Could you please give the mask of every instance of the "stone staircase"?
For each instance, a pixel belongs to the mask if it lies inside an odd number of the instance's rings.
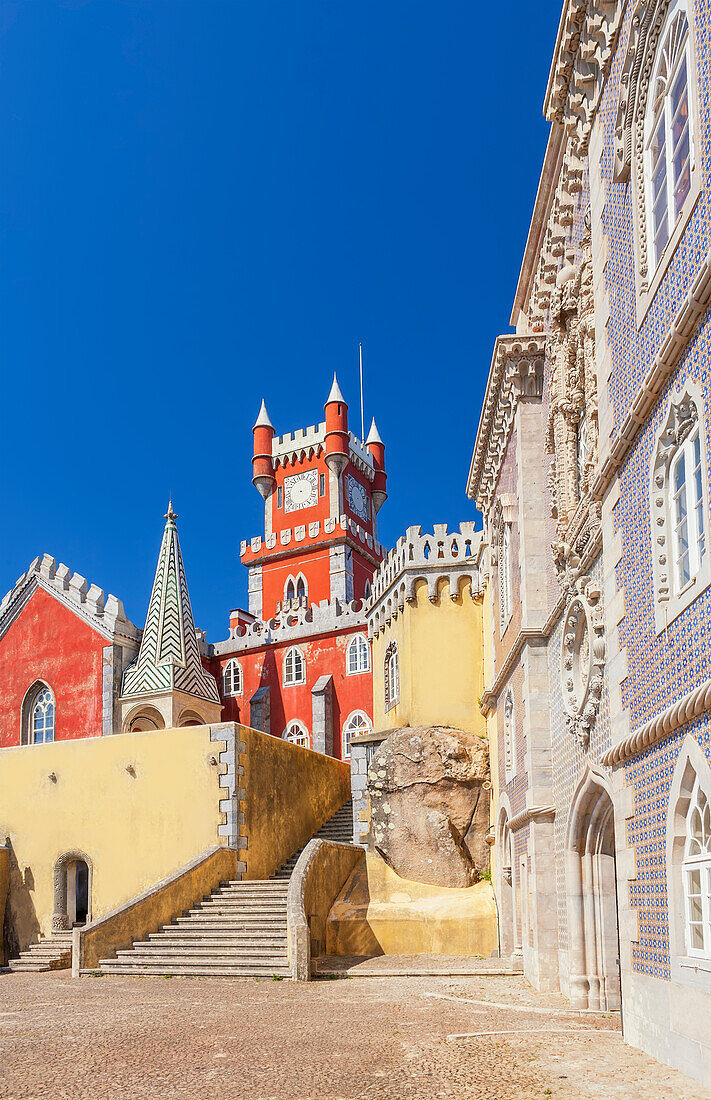
[[[9,960],[6,970],[13,972],[29,972],[36,973],[70,968],[72,960],[72,930],[56,932],[34,944],[20,954],[18,958]]]
[[[304,845],[267,881],[231,881],[222,884],[198,905],[129,949],[117,951],[116,958],[100,960],[100,972],[106,974],[183,976],[268,977],[286,978],[290,976],[287,941],[287,895],[291,874]],[[352,843],[352,802],[348,801],[317,833],[315,837]]]

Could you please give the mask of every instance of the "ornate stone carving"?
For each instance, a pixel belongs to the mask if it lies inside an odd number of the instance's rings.
[[[561,653],[561,684],[568,728],[583,749],[587,749],[591,730],[599,709],[604,680],[604,658],[605,654],[604,625],[599,589],[585,577],[579,577],[577,583],[578,593],[569,601],[564,620]]]

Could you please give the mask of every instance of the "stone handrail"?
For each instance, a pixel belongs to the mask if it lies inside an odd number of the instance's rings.
[[[306,846],[299,859],[292,874],[287,895],[287,920],[289,957],[292,981],[309,981],[311,977],[312,941],[317,941],[320,948],[325,948],[325,929],[328,913],[352,871],[365,857],[364,849],[356,845],[313,838]]]
[[[128,948],[196,904],[222,882],[236,877],[239,851],[223,846],[212,846],[146,891],[132,898],[90,923],[73,930],[72,977],[79,977],[82,969],[95,969],[101,959]]]

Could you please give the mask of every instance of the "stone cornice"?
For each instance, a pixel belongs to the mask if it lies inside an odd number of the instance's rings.
[[[521,397],[540,397],[542,393],[543,374],[546,340],[545,335],[502,335],[496,339],[467,485],[467,494],[486,516],[491,505],[513,423],[516,407]]]
[[[208,654],[211,658],[236,655],[261,648],[289,643],[293,644],[335,631],[345,632],[349,630],[366,629],[365,602],[358,600],[348,603],[342,603],[336,599],[332,601],[326,600],[308,607],[288,610],[279,614],[269,621],[257,620],[247,625],[231,629],[229,639],[208,645]]]
[[[539,268],[540,257],[544,249],[545,237],[563,162],[564,132],[561,126],[554,124],[550,132],[537,192],[510,320],[511,325],[516,326],[521,313],[527,313],[533,285]]]
[[[595,499],[602,500],[618,471],[622,466],[634,444],[640,429],[644,426],[668,379],[686,348],[698,322],[706,311],[711,300],[711,251],[704,259],[693,283],[671,324],[663,343],[637,392],[621,427],[613,439],[609,451],[592,487],[592,493]]]
[[[513,832],[517,830],[532,820],[548,819],[553,820],[557,811],[554,805],[543,805],[529,807],[517,814],[509,820],[508,825],[509,829]]]
[[[706,680],[648,722],[634,730],[630,735],[605,753],[601,761],[603,765],[610,766],[629,759],[646,748],[664,738],[695,718],[711,710],[711,680]]]

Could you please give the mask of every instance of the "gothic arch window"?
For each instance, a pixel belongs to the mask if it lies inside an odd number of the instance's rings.
[[[54,741],[56,724],[56,706],[54,694],[49,686],[44,681],[37,681],[26,693],[22,709],[22,724],[21,743],[26,744],[40,744]]]
[[[704,418],[702,395],[696,387],[690,387],[681,397],[671,402],[665,422],[656,442],[650,489],[655,591],[655,626],[658,634],[705,589],[711,580],[711,563],[709,559],[708,483],[703,431]]]
[[[643,318],[691,213],[701,188],[701,174],[698,155],[695,60],[690,23],[690,0],[638,0],[623,69],[616,127],[616,179],[624,181],[632,177],[637,259],[638,323]]]
[[[296,593],[297,599],[305,601],[307,596],[307,590],[306,583],[304,578],[301,574],[297,581],[296,589]]]
[[[304,684],[306,681],[306,667],[304,658],[300,649],[295,646],[291,646],[287,652],[284,660],[283,671],[283,682],[285,686]]]
[[[291,575],[287,579],[284,589],[284,604],[286,608],[297,606],[306,606],[308,601],[308,585],[302,572],[295,577]]]
[[[391,642],[386,649],[384,664],[384,697],[385,709],[389,710],[399,702],[399,689],[400,685],[399,674],[399,656],[397,642]]]
[[[288,723],[282,735],[282,739],[304,748],[310,748],[310,741],[308,731],[303,723],[297,720],[294,720]]]
[[[343,759],[350,758],[351,752],[351,739],[352,737],[361,735],[372,731],[372,725],[367,715],[362,711],[357,710],[351,713],[343,726],[341,748],[341,755]]]
[[[511,525],[502,519],[499,530],[498,543],[498,569],[500,616],[500,628],[503,633],[511,617],[512,611],[512,604],[511,593],[512,589],[511,576]]]
[[[515,773],[515,755],[516,751],[515,740],[515,710],[513,692],[509,689],[506,694],[504,706],[504,762],[505,782],[509,781]]]
[[[700,986],[711,991],[711,770],[703,752],[692,735],[687,733],[678,758],[670,789],[667,844],[667,891],[670,909],[670,952],[673,980]]]
[[[290,576],[287,581],[285,586],[284,597],[285,602],[288,603],[294,599],[296,591],[294,578]]]
[[[236,696],[243,694],[243,677],[242,668],[238,660],[234,659],[230,659],[223,668],[223,694],[226,696]]]
[[[346,673],[350,675],[368,672],[370,668],[369,649],[369,645],[366,636],[361,633],[357,633],[349,642],[346,651]]]

